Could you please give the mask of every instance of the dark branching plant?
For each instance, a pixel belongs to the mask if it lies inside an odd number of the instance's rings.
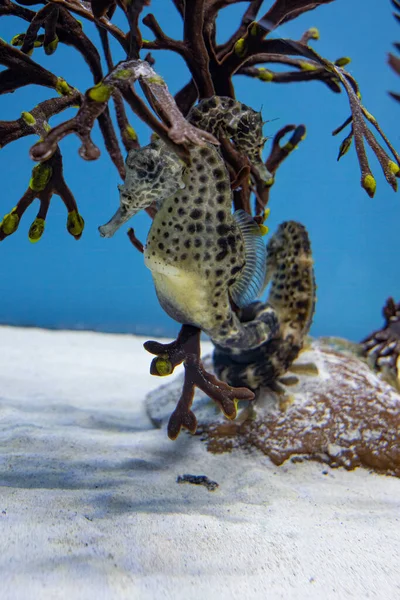
[[[340,59],[332,62],[319,56],[308,44],[320,36],[315,27],[306,31],[299,40],[273,38],[269,35],[281,25],[318,6],[334,0],[276,0],[263,16],[257,17],[263,4],[262,0],[249,1],[238,28],[225,43],[217,44],[216,21],[219,11],[241,0],[171,0],[183,21],[183,35],[181,40],[172,39],[162,29],[153,14],[149,14],[141,21],[154,35],[153,41],[143,40],[139,15],[150,0],[40,0],[21,0],[17,3],[10,0],[0,0],[0,16],[17,16],[28,24],[25,32],[16,34],[10,42],[0,41],[0,62],[5,68],[0,74],[0,94],[10,93],[31,84],[53,88],[59,96],[42,102],[13,121],[0,121],[0,142],[1,148],[23,136],[35,134],[41,139],[30,149],[31,158],[36,162],[27,191],[0,224],[0,240],[14,233],[26,208],[38,197],[40,204],[38,215],[29,232],[30,241],[38,241],[44,230],[45,220],[53,193],[61,197],[68,210],[67,230],[77,239],[81,236],[84,224],[74,197],[64,179],[60,143],[65,136],[74,133],[81,139],[80,156],[86,160],[98,159],[100,152],[91,139],[92,127],[98,122],[107,150],[121,177],[126,173],[116,128],[126,151],[138,146],[137,136],[127,117],[127,107],[187,161],[187,145],[216,140],[190,126],[184,118],[197,101],[215,94],[234,97],[234,78],[240,75],[274,83],[320,80],[334,92],[346,91],[349,99],[351,114],[344,124],[335,130],[335,136],[348,125],[351,130],[340,145],[339,158],[348,151],[353,138],[361,171],[361,184],[370,196],[374,196],[376,184],[368,163],[365,141],[376,155],[389,184],[396,190],[400,159],[372,115],[364,108],[356,81],[344,68],[349,59]],[[55,53],[60,42],[74,47],[90,67],[94,84],[85,91],[79,91],[70,83],[39,65],[31,56],[35,48],[42,46],[47,55]],[[254,215],[262,215],[269,200],[270,189],[261,180],[252,188],[248,183],[246,159],[238,154],[230,140],[220,140],[232,180],[237,184],[233,194],[235,207],[250,211],[251,193],[256,198]],[[154,59],[149,52],[168,50],[179,54],[186,62],[192,77],[173,98],[164,82],[153,69]],[[271,173],[275,174],[280,164],[300,142],[305,134],[304,126],[288,125],[276,134],[266,164]],[[76,116],[51,129],[50,118],[70,107],[77,107]],[[109,44],[110,35],[117,40],[127,57],[123,62],[114,63]],[[94,23],[98,31],[99,42],[90,40],[78,19],[83,18]],[[117,9],[124,13],[129,28],[124,32],[111,21]],[[381,135],[392,157],[378,143],[368,124]],[[141,86],[148,101],[148,107],[135,91],[135,81]],[[287,72],[274,72],[273,64],[287,65]],[[99,51],[104,54],[108,72],[103,72]],[[111,119],[110,100],[114,106],[115,119]],[[281,143],[286,134],[291,134],[290,140]],[[26,6],[43,5],[36,11]],[[394,56],[391,60],[395,67],[398,61]],[[397,8],[399,0],[392,0]]]
[[[79,153],[84,160],[96,160],[101,153],[91,138],[92,127],[98,122],[105,146],[122,179],[125,175],[125,166],[117,131],[126,152],[139,146],[137,136],[127,117],[130,112],[143,121],[185,161],[189,160],[189,145],[208,142],[219,144],[231,178],[234,207],[252,213],[258,223],[262,222],[277,168],[305,136],[305,125],[287,125],[275,134],[266,165],[273,177],[267,186],[254,171],[250,184],[249,177],[251,166],[229,139],[217,139],[189,124],[185,117],[196,102],[214,95],[235,97],[234,82],[237,76],[251,77],[267,83],[286,83],[318,80],[336,93],[344,90],[349,99],[350,115],[333,133],[338,135],[346,126],[351,129],[340,145],[339,158],[349,150],[353,139],[361,172],[361,185],[372,198],[377,185],[368,163],[365,141],[377,157],[388,183],[396,190],[400,158],[374,118],[363,105],[357,82],[345,68],[349,60],[344,57],[332,62],[323,58],[310,47],[310,42],[319,38],[316,28],[307,30],[298,41],[270,36],[280,25],[333,0],[277,0],[260,16],[263,0],[248,0],[239,26],[224,43],[217,43],[217,17],[220,10],[244,0],[170,0],[183,20],[183,39],[172,39],[160,26],[155,15],[149,14],[141,20],[141,13],[149,0],[0,0],[0,17],[16,16],[26,23],[25,31],[14,36],[10,43],[0,39],[0,64],[6,67],[0,73],[0,94],[12,93],[27,85],[50,87],[58,95],[40,103],[13,121],[0,121],[0,144],[1,148],[24,136],[36,135],[40,138],[30,149],[30,156],[36,163],[26,192],[0,223],[0,241],[15,232],[26,209],[37,197],[40,203],[39,212],[29,231],[30,241],[38,241],[43,233],[47,214],[53,194],[60,195],[68,211],[67,230],[77,239],[81,236],[84,224],[75,199],[64,179],[61,147],[63,138],[73,132],[82,141]],[[184,362],[187,375],[176,421],[191,430],[195,429],[190,406],[195,386],[200,387],[218,402],[227,416],[232,417],[237,413],[233,402],[240,397],[250,399],[253,394],[247,390],[233,397],[229,388],[205,372],[199,361],[199,330],[184,325],[180,335],[171,346],[148,341],[147,349],[158,357],[153,360],[152,373],[160,375],[169,374],[177,364]],[[38,64],[31,55],[37,47],[43,47],[45,54],[53,54],[60,43],[74,47],[89,66],[94,82],[85,90],[78,90],[69,82]],[[157,50],[170,50],[183,58],[190,72],[190,78],[174,98],[169,92],[166,84],[153,68]],[[70,107],[76,107],[76,115],[53,128],[49,124],[52,117]],[[124,60],[115,65],[110,46],[110,36],[116,40],[125,55]],[[79,18],[92,22],[97,28],[98,40],[89,40]],[[113,22],[114,11],[122,11],[128,27],[124,31]],[[143,251],[143,246],[131,229],[128,236],[137,249]],[[154,36],[149,42],[142,38],[143,24]],[[380,145],[371,129],[371,124],[383,140],[388,151]],[[137,84],[143,90],[147,104],[137,95]],[[180,430],[172,423],[170,437],[176,437]],[[100,52],[104,55],[108,73],[103,72]],[[274,71],[275,64],[287,67],[287,71]],[[397,71],[399,61],[392,56],[391,63]],[[393,0],[396,8],[400,8],[399,0]],[[116,116],[111,118],[110,103]],[[154,207],[147,210],[154,217]]]

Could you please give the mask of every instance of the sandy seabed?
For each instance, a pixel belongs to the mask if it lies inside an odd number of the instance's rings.
[[[311,462],[276,467],[261,453],[236,450],[229,454],[212,455],[198,439],[183,433],[174,443],[167,439],[165,429],[154,429],[145,412],[144,397],[161,382],[147,374],[151,358],[142,348],[143,338],[82,332],[60,332],[0,327],[0,600],[61,600],[184,599],[217,598],[221,600],[271,599],[400,598],[400,479],[358,469],[351,472]],[[205,475],[220,485],[213,493],[201,486],[176,484],[178,475]]]

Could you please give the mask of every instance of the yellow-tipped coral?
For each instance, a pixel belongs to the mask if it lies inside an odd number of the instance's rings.
[[[3,234],[7,236],[13,234],[17,229],[19,225],[20,219],[17,213],[17,209],[18,208],[14,207],[11,212],[5,215],[0,223],[0,230]]]
[[[68,231],[75,239],[79,239],[81,237],[84,227],[84,220],[81,215],[76,211],[78,210],[74,210],[68,213],[67,224],[66,226]]]
[[[159,376],[167,376],[171,374],[173,370],[171,362],[168,359],[164,358],[158,358],[155,362],[155,367]]]
[[[47,185],[52,175],[52,167],[45,162],[37,164],[32,170],[32,176],[29,183],[29,186],[33,191],[38,192],[43,191]]]
[[[28,235],[29,240],[31,243],[35,243],[39,241],[41,238],[44,232],[45,226],[45,220],[42,218],[37,217],[32,224],[29,230]]]
[[[376,189],[376,181],[374,177],[370,174],[366,174],[363,179],[361,183],[362,187],[366,190],[368,194],[371,198],[374,196]]]
[[[89,89],[87,93],[89,98],[97,102],[107,102],[112,94],[112,87],[102,82],[100,82],[90,89]]]

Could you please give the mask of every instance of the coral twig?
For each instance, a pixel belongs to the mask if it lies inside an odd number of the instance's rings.
[[[265,163],[268,170],[272,175],[273,179],[269,185],[264,182],[257,182],[257,186],[255,191],[256,199],[256,204],[255,208],[256,216],[263,213],[269,201],[270,190],[275,181],[275,175],[277,170],[281,164],[306,136],[306,129],[304,125],[287,125],[278,132],[273,139],[272,148],[269,156]],[[281,145],[282,138],[291,132],[293,132],[289,140],[283,145]]]
[[[26,209],[31,205],[35,198],[39,199],[40,207],[37,216],[30,227],[28,237],[32,243],[39,241],[44,232],[46,218],[52,196],[56,194],[62,199],[68,211],[68,215],[66,227],[69,233],[77,240],[81,237],[84,226],[84,221],[78,210],[77,204],[71,191],[64,180],[61,151],[58,148],[49,160],[40,163],[33,168],[28,188],[15,207],[9,214],[5,215],[0,224],[0,241],[15,232]]]
[[[181,396],[174,411],[171,416],[168,425],[168,436],[172,439],[176,439],[183,427],[192,433],[196,432],[197,420],[191,409],[196,386],[214,400],[228,419],[235,419],[237,412],[237,402],[241,400],[252,401],[255,394],[246,388],[234,388],[223,382],[219,381],[216,377],[205,370],[200,359],[200,329],[189,325],[183,325],[176,341],[169,344],[163,344],[153,341],[149,341],[144,344],[145,349],[152,354],[156,355],[151,364],[150,371],[152,375],[163,376],[171,374],[176,366],[183,362],[185,370],[185,377]]]
[[[93,160],[99,157],[100,151],[94,144],[90,135],[95,121],[105,110],[109,100],[115,89],[119,91],[134,111],[150,120],[153,127],[161,138],[180,153],[180,144],[190,143],[202,145],[206,142],[219,143],[211,134],[200,130],[187,122],[180,112],[173,98],[169,93],[165,83],[145,61],[133,60],[120,62],[100,83],[86,91],[81,107],[76,116],[51,130],[44,140],[39,142],[32,147],[31,152],[32,159],[38,161],[47,160],[53,153],[59,142],[67,135],[71,133],[76,133],[83,143],[79,151],[80,156],[87,160]],[[129,85],[138,78],[151,95],[157,107],[163,106],[163,114],[169,120],[171,125],[170,129],[157,123],[156,119],[151,119],[151,115]]]

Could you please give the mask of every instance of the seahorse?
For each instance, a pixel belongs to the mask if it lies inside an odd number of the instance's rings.
[[[156,201],[158,209],[147,238],[144,254],[145,263],[151,271],[160,304],[169,315],[180,323],[196,326],[209,335],[216,347],[214,357],[217,373],[231,384],[247,385],[253,389],[284,372],[297,355],[310,325],[314,309],[315,289],[311,253],[308,237],[303,225],[293,222],[282,224],[269,243],[267,252],[259,227],[252,217],[243,211],[232,212],[232,195],[228,173],[218,148],[209,144],[190,148],[190,163],[188,167],[162,141],[156,140],[144,148],[130,151],[126,163],[127,179],[120,189],[120,208],[109,223],[99,228],[102,235],[109,237],[134,214]],[[199,103],[190,113],[189,121],[215,135],[221,132],[232,140],[239,152],[249,157],[251,165],[265,181],[270,181],[271,177],[262,161],[261,153],[265,140],[262,136],[262,116],[246,105],[229,98],[213,97]],[[259,294],[271,278],[272,289],[268,303],[251,304]]]
[[[289,221],[281,224],[276,232],[270,239],[267,246],[267,263],[265,286],[271,281],[271,289],[266,303],[260,301],[254,302],[240,310],[237,315],[241,322],[258,321],[267,312],[273,311],[279,323],[278,331],[256,348],[240,350],[234,347],[227,348],[215,344],[213,359],[215,371],[218,377],[233,386],[244,386],[254,391],[258,390],[262,387],[270,387],[279,391],[278,379],[287,372],[298,357],[310,328],[315,308],[316,290],[312,253],[308,234],[304,226],[296,221]],[[315,373],[315,365],[297,366],[297,372]]]

